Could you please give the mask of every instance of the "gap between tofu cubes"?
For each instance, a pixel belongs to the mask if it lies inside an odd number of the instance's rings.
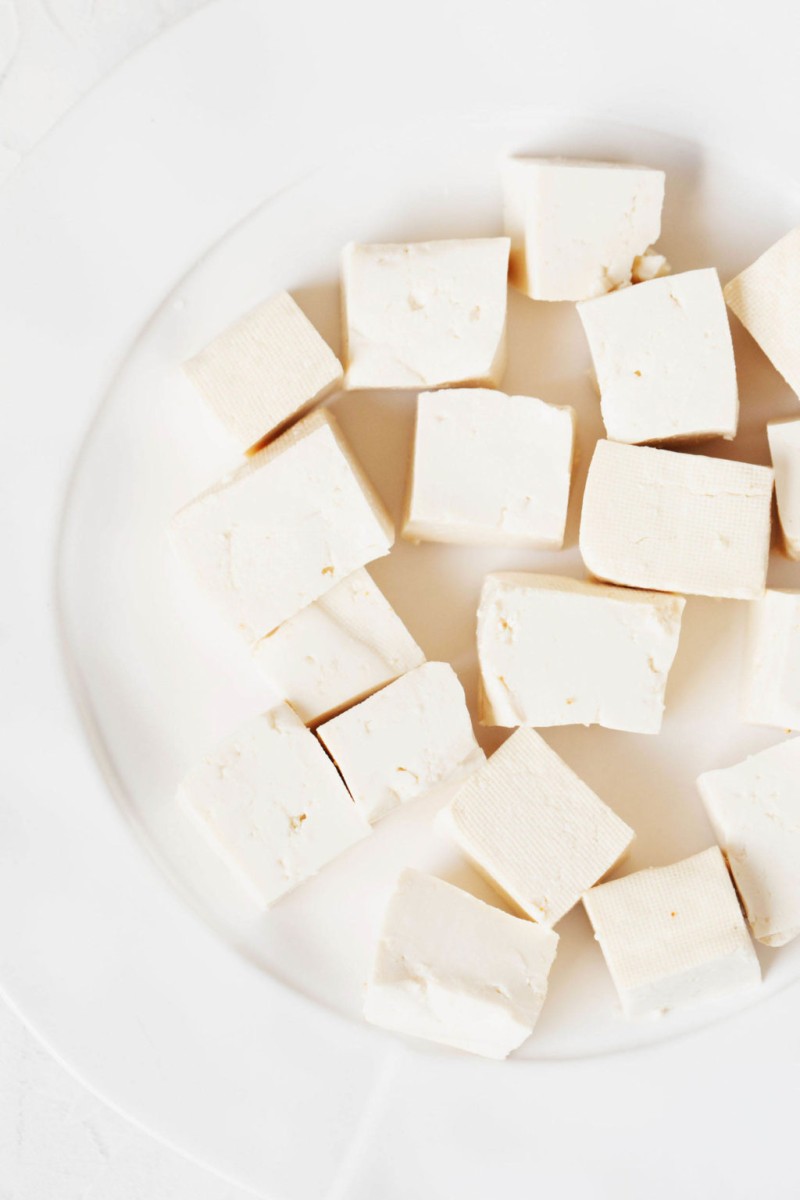
[[[286,292],[264,302],[185,364],[189,377],[248,456],[238,469],[190,503],[172,521],[173,544],[221,614],[240,629],[282,702],[236,731],[184,778],[178,798],[253,899],[266,908],[367,835],[392,809],[438,788],[458,786],[438,822],[518,916],[414,870],[402,874],[387,911],[366,993],[365,1017],[380,1026],[501,1059],[531,1034],[543,1004],[558,939],[551,926],[583,899],[626,1016],[647,1015],[752,987],[760,971],[721,849],[714,847],[679,863],[601,882],[623,859],[635,834],[545,743],[535,728],[578,723],[655,735],[662,725],[667,679],[678,646],[685,593],[753,602],[743,720],[800,730],[800,593],[766,592],[773,472],[767,468],[657,447],[737,434],[739,399],[725,299],[794,386],[800,386],[794,331],[800,316],[797,230],[722,290],[716,271],[706,268],[674,275],[658,249],[665,174],[651,168],[555,159],[512,158],[502,168],[506,236],[404,244],[349,244],[342,258],[344,366]],[[559,549],[563,544],[574,454],[575,412],[534,397],[499,392],[505,360],[507,275],[513,283],[535,301],[576,301],[596,373],[607,437],[595,447],[583,502],[579,546],[592,580],[511,571],[487,576],[477,615],[481,721],[516,730],[487,761],[474,736],[462,686],[448,663],[429,662],[365,567],[392,549],[393,522],[321,401],[341,387],[416,391],[416,430],[401,534],[412,541]],[[800,932],[800,843],[795,835],[800,791],[796,740],[697,781],[756,938],[777,946]],[[800,425],[800,420],[768,426],[786,550],[800,556]]]

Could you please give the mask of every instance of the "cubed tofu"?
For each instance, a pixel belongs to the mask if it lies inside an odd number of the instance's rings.
[[[733,766],[704,773],[697,779],[698,787],[716,837],[725,855],[756,940],[773,947],[784,945],[800,933],[800,738],[793,738],[754,755]]]
[[[481,721],[487,725],[540,727],[571,724],[597,725],[640,733],[657,733],[661,727],[667,678],[677,649],[684,603],[682,598],[600,585],[592,582],[532,573],[496,573],[486,577],[480,600],[477,635],[481,683]]]
[[[533,729],[518,729],[460,789],[443,816],[443,824],[461,850],[497,890],[522,914],[551,927],[579,901],[583,893],[610,871],[628,849],[635,833],[582,781]]]
[[[790,232],[768,249],[753,263],[726,285],[724,292],[727,303],[795,393],[800,393],[800,342],[797,335],[800,322],[800,226]]]
[[[644,167],[590,161],[513,156],[504,165],[505,228],[511,239],[511,277],[516,286],[533,299],[551,301],[581,301],[630,284],[635,261],[647,253],[660,234],[665,179],[664,172]]]
[[[644,282],[670,274],[671,270],[671,265],[663,254],[655,253],[651,247],[645,254],[635,257],[632,268],[632,282],[635,284]]]
[[[751,606],[745,661],[745,669],[741,716],[748,723],[771,726],[789,731],[800,731],[800,592],[772,589]]]
[[[373,823],[397,806],[421,796],[446,783],[453,783],[467,776],[486,760],[477,744],[460,682],[448,663],[430,662],[418,667],[359,704],[318,727],[318,736],[337,766],[361,813]]]
[[[585,489],[580,530],[580,549],[588,570],[599,579],[632,587],[749,600],[764,594],[770,543],[773,474],[770,468],[703,456],[600,440],[596,446]]]
[[[672,1009],[695,1006],[737,992],[755,988],[760,982],[759,964],[721,851],[716,846],[672,865],[640,871],[597,886],[583,895],[584,904],[618,993],[626,1018],[655,1016]]]
[[[289,294],[284,292],[263,303],[217,337],[205,348],[185,364],[186,373],[201,393],[215,414],[245,450],[255,446],[297,417],[341,385],[343,376],[342,366],[330,348]]]
[[[495,1059],[503,1059],[531,1035],[546,997],[549,972],[557,951],[558,935],[551,930],[506,913],[437,878],[409,869],[401,875],[387,910],[366,993],[364,1015],[369,1022],[398,1033],[422,1038]]]
[[[212,752],[185,777],[178,791],[178,803],[195,818],[208,841],[252,899],[265,909],[372,831],[370,825],[359,813],[336,770],[315,737],[288,705],[279,705],[248,722]]]
[[[422,389],[457,384],[498,382],[504,368],[509,243],[507,238],[479,238],[403,244],[350,244],[344,249],[342,275],[345,340],[346,386],[351,389]]]
[[[414,451],[403,536],[410,540],[473,544],[517,545],[544,548],[562,547],[569,497],[576,419],[572,408],[553,406],[529,396],[510,396],[487,389],[452,389],[419,395]]]
[[[739,406],[735,364],[727,312],[717,272],[707,268],[656,279],[578,305],[578,311],[588,339],[601,396],[602,417],[609,438],[626,444],[715,437],[732,438],[737,431]]]
[[[264,636],[368,562],[387,554],[393,542],[394,530],[386,510],[341,437],[333,416],[318,410],[248,460],[243,466],[182,509],[172,521],[173,544],[218,608],[252,641]]]
[[[366,570],[361,568],[253,646],[256,660],[280,696],[288,702],[306,723],[316,722],[365,697],[425,661],[425,657],[399,617]]]
[[[767,424],[767,430],[775,479],[778,512],[787,555],[794,560],[800,560],[800,420],[781,421]]]

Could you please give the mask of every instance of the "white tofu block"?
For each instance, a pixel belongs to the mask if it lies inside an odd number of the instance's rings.
[[[259,306],[221,334],[185,365],[186,372],[220,420],[246,450],[263,441],[268,435],[281,428],[342,384],[343,371],[338,359],[290,295],[284,291]]]
[[[800,731],[800,591],[771,590],[751,606],[745,661],[745,674],[741,715],[747,723],[772,726],[789,731]]]
[[[698,787],[717,839],[727,860],[754,935],[760,942],[773,947],[784,945],[800,933],[800,738],[794,738],[754,755],[731,767],[707,772],[698,778]]]
[[[529,396],[510,396],[487,389],[452,389],[420,394],[418,401],[414,454],[403,534],[409,540],[473,544],[515,545],[559,549],[563,543],[569,496],[576,419],[572,408],[553,406]]]
[[[634,261],[647,253],[660,234],[665,179],[664,172],[638,166],[576,160],[515,157],[504,163],[505,228],[511,239],[511,277],[516,286],[535,300],[581,301],[631,284]]]
[[[764,593],[769,553],[773,470],[746,463],[600,440],[597,444],[586,481],[580,529],[580,550],[588,570],[598,578],[626,586],[737,599],[751,599]]]
[[[739,406],[735,364],[727,312],[716,270],[697,270],[657,279],[577,305],[588,340],[601,395],[601,412],[609,438],[619,442],[636,443],[721,436],[730,440],[737,431]]]
[[[651,247],[645,254],[635,257],[632,268],[632,282],[635,284],[647,281],[670,274],[671,270],[671,265],[663,254],[655,253]]]
[[[195,817],[211,845],[255,902],[266,908],[371,832],[316,738],[288,706],[281,704],[248,722],[209,755],[185,777],[178,791],[178,802]]]
[[[635,833],[582,781],[533,729],[518,729],[460,789],[443,816],[443,823],[461,850],[498,891],[523,914],[544,925],[553,926],[580,900],[582,894],[602,877],[622,858],[633,839]]]
[[[767,425],[767,430],[775,479],[778,512],[787,555],[794,560],[800,560],[800,419],[780,422],[772,422]]]
[[[453,783],[469,775],[486,760],[475,739],[461,683],[448,663],[428,662],[406,674],[377,693],[319,727],[317,733],[341,773],[359,809],[373,823],[399,805],[427,793],[444,783]]]
[[[633,1018],[657,1015],[675,1008],[690,1007],[759,985],[759,964],[721,851],[714,847],[667,867],[644,870],[598,886],[584,894],[584,904],[617,990],[626,1017]]]
[[[410,869],[403,872],[388,906],[366,994],[364,1014],[369,1022],[398,1033],[418,1037],[496,1059],[503,1059],[531,1035],[545,999],[549,972],[557,950],[558,935],[550,930],[506,913],[437,878]]]
[[[254,645],[255,659],[278,692],[307,724],[318,721],[363,698],[424,662],[426,658],[399,617],[366,570],[360,569]]]
[[[679,597],[604,586],[592,582],[532,573],[496,573],[486,577],[480,600],[477,635],[481,680],[481,720],[484,725],[545,727],[572,724],[597,725],[634,732],[657,733],[661,727],[667,678],[676,652],[685,601]]]
[[[425,389],[453,384],[498,382],[504,368],[509,243],[507,238],[483,238],[403,244],[348,245],[343,252],[342,280],[345,334],[346,386],[351,389],[372,388]]]
[[[767,250],[752,264],[726,285],[724,292],[727,303],[795,393],[800,393],[800,342],[797,335],[800,322],[800,226],[790,232]]]
[[[317,411],[250,458],[241,468],[194,500],[177,514],[172,523],[172,542],[220,610],[252,641],[264,636],[368,562],[388,553],[393,541],[393,525],[383,505],[341,437],[334,419],[327,412]]]

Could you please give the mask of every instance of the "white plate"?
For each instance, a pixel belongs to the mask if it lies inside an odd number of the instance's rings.
[[[275,288],[290,286],[333,341],[337,249],[344,240],[492,232],[498,223],[495,162],[503,150],[523,148],[645,160],[670,171],[664,245],[676,269],[714,264],[725,277],[796,220],[800,199],[792,181],[672,138],[603,122],[532,111],[382,124],[380,142],[366,130],[335,156],[278,131],[263,169],[246,154],[281,90],[262,86],[251,4],[232,4],[203,15],[121,75],[110,94],[120,146],[99,179],[93,152],[107,130],[109,100],[88,105],[9,194],[4,217],[24,219],[22,246],[10,247],[1,313],[13,334],[2,384],[25,400],[14,420],[15,448],[29,439],[31,462],[15,452],[5,468],[17,517],[9,556],[19,587],[2,665],[13,690],[3,774],[0,979],[12,1000],[90,1083],[157,1132],[242,1182],[286,1196],[421,1194],[485,1196],[504,1186],[514,1195],[535,1163],[537,1184],[605,1195],[617,1186],[614,1156],[632,1146],[632,1194],[673,1195],[679,1183],[712,1168],[699,1120],[713,1104],[720,1130],[741,1127],[741,1100],[711,1068],[736,1051],[738,1077],[746,1091],[780,1088],[799,1041],[787,1019],[795,1005],[800,948],[766,954],[763,999],[745,1012],[738,1002],[640,1027],[621,1022],[604,968],[579,912],[566,919],[551,995],[539,1029],[518,1060],[502,1069],[385,1037],[358,1022],[359,991],[389,878],[409,860],[480,887],[429,829],[430,803],[387,820],[371,840],[264,918],[254,919],[171,809],[173,785],[193,756],[266,701],[267,689],[240,646],[215,624],[164,554],[163,524],[173,510],[236,457],[178,375],[177,363],[232,317]],[[743,606],[691,600],[670,691],[668,721],[659,740],[583,729],[551,731],[547,738],[640,832],[633,866],[671,860],[711,842],[692,784],[696,773],[779,739],[736,724],[734,703]],[[578,554],[529,555],[401,546],[374,571],[429,654],[452,660],[474,693],[473,614],[480,577],[489,568],[519,564],[580,574]],[[583,469],[600,426],[575,313],[513,298],[514,338],[507,384],[580,409]],[[407,397],[352,397],[337,403],[346,431],[390,505],[399,507],[412,404]],[[763,419],[797,404],[744,336],[737,338],[743,405],[741,439],[714,451],[764,462]],[[61,674],[62,649],[112,795],[92,770]],[[303,164],[316,169],[275,197],[205,256],[214,235]],[[201,89],[222,31],[238,48],[222,89]],[[651,1167],[665,1127],[684,1157],[656,1179]],[[135,831],[200,913],[190,912],[130,835]],[[141,95],[158,115],[172,99],[168,126],[141,133]],[[742,1169],[714,1163],[714,1182],[741,1196]],[[746,1111],[762,1140],[781,1131],[781,1116]],[[103,403],[81,451],[63,515],[64,487],[90,414]],[[50,589],[60,516],[64,515],[56,598],[57,638]],[[799,571],[776,557],[771,581],[793,587]],[[99,194],[74,186],[82,165]],[[211,196],[194,205],[194,190],[212,178]],[[32,261],[47,266],[47,290],[30,270]],[[188,139],[188,151],[169,161],[178,135]],[[183,267],[202,255],[199,265],[173,290]],[[574,1131],[582,1135],[583,1154],[568,1154]]]

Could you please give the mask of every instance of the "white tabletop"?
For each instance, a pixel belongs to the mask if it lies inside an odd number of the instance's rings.
[[[141,1132],[94,1097],[41,1048],[19,1019],[0,1003],[0,1193],[16,1200],[139,1200],[242,1200],[244,1195]],[[0,183],[81,95],[148,39],[203,4],[205,0],[137,0],[132,4],[115,0],[0,0]]]

